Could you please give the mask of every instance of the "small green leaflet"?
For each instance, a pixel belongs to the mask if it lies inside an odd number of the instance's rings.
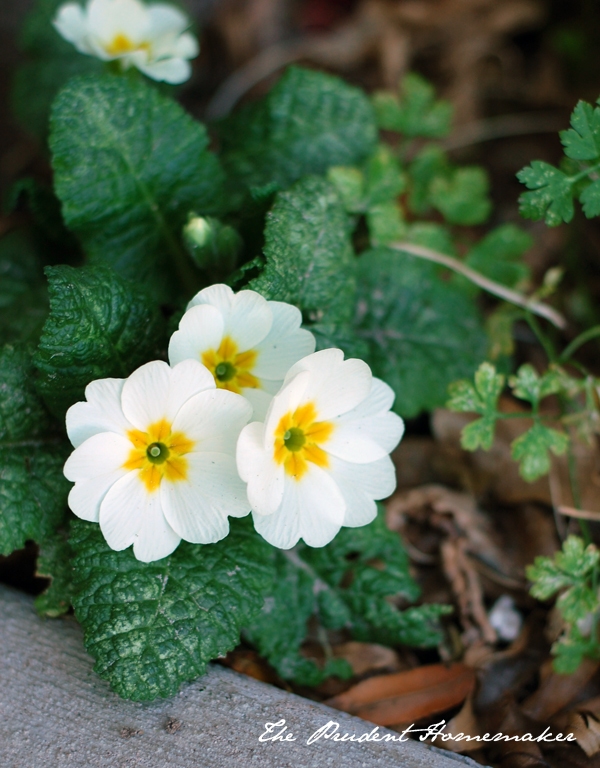
[[[484,450],[488,450],[492,447],[498,411],[498,399],[504,387],[505,376],[496,373],[495,367],[489,363],[482,363],[475,374],[475,387],[470,381],[464,380],[453,382],[448,389],[450,397],[447,406],[450,410],[458,412],[472,412],[479,413],[482,418],[473,421],[462,430],[461,443],[463,449],[473,451],[480,447]]]
[[[566,433],[548,427],[540,423],[537,423],[511,443],[511,455],[513,459],[520,462],[520,474],[527,481],[532,482],[550,471],[550,452],[557,456],[564,454],[568,448],[569,438]]]
[[[521,216],[536,220],[544,218],[547,226],[556,226],[563,222],[570,222],[574,214],[572,183],[571,178],[560,170],[543,161],[532,161],[531,166],[522,169],[517,175],[518,179],[532,191],[523,193],[519,199]]]
[[[84,389],[89,382],[98,378],[115,377],[124,378],[140,365],[155,358],[164,341],[164,321],[158,310],[145,294],[132,284],[124,280],[108,267],[100,266],[74,268],[65,265],[46,269],[49,281],[51,311],[33,360],[39,372],[38,389],[53,412],[61,416],[70,405],[84,398]]]
[[[39,542],[46,538],[63,519],[69,485],[62,474],[62,466],[68,453],[61,438],[47,434],[49,418],[35,391],[32,366],[28,349],[7,344],[0,352],[0,483],[0,555],[6,555],[24,546],[28,538]]]
[[[560,133],[561,142],[565,148],[565,154],[575,160],[593,160],[600,157],[600,108],[595,108],[587,102],[579,101],[571,116],[571,128]]]
[[[357,335],[369,343],[370,351],[368,360],[375,374],[391,385],[396,394],[394,409],[403,417],[411,417],[445,403],[447,386],[453,381],[472,374],[478,362],[485,356],[486,340],[477,308],[460,290],[438,279],[434,266],[395,251],[379,249],[365,252],[357,262],[358,299],[355,326]]]
[[[201,215],[218,214],[225,209],[224,176],[217,158],[208,149],[209,140],[205,128],[185,113],[181,107],[142,82],[133,82],[126,78],[106,75],[102,77],[75,78],[60,93],[53,107],[50,146],[52,151],[56,193],[62,202],[65,222],[79,237],[92,262],[109,264],[125,277],[144,283],[161,299],[174,293],[178,269],[191,268],[180,240],[180,233],[191,209]]]
[[[173,696],[184,682],[193,680],[204,673],[210,660],[224,655],[239,643],[241,627],[250,623],[262,605],[273,578],[269,545],[254,532],[248,520],[232,520],[230,533],[226,539],[211,545],[194,545],[183,542],[173,554],[159,561],[143,563],[135,559],[131,548],[117,553],[108,547],[97,525],[77,520],[72,523],[71,545],[75,553],[73,606],[77,618],[83,626],[85,647],[96,661],[95,669],[122,698],[144,701]]]
[[[40,615],[54,618],[65,614],[71,606],[73,571],[71,562],[73,555],[66,533],[62,531],[58,531],[40,542],[39,553],[36,568],[36,576],[50,578],[51,582],[47,589],[35,599],[35,604],[36,609]]]
[[[373,100],[378,126],[383,129],[397,132],[409,137],[444,138],[450,131],[453,114],[453,105],[448,101],[435,99],[435,88],[417,73],[409,73],[401,80],[399,97],[395,94],[387,92],[374,93]]]
[[[255,195],[270,194],[278,189],[284,189],[303,176],[310,174],[322,174],[331,166],[358,165],[375,148],[377,133],[373,111],[368,99],[362,91],[347,84],[337,77],[297,67],[290,67],[270,93],[261,101],[243,108],[222,122],[219,127],[223,150],[223,161],[231,176],[242,181]]]
[[[345,677],[352,673],[344,661],[332,658],[321,668],[301,654],[300,650],[307,637],[307,622],[314,615],[323,629],[348,629],[355,638],[365,641],[431,647],[440,641],[439,617],[452,609],[443,606],[429,605],[399,610],[394,603],[394,599],[413,601],[419,597],[419,590],[409,573],[409,563],[398,536],[386,527],[383,509],[380,505],[379,515],[371,524],[355,529],[343,528],[333,541],[325,547],[314,549],[301,544],[289,552],[272,551],[277,573],[273,590],[266,598],[262,611],[244,631],[244,635],[275,668],[281,676],[303,685],[316,685],[329,676]],[[381,567],[373,567],[373,561],[381,563]]]
[[[342,322],[352,317],[355,291],[354,258],[350,237],[350,221],[333,186],[321,177],[306,177],[287,191],[278,193],[267,218],[264,253],[267,265],[261,275],[250,282],[249,287],[271,300],[284,301],[294,304],[307,313],[310,319],[317,322]]]
[[[525,400],[531,403],[533,407],[537,409],[539,403],[543,398],[553,394],[557,394],[564,386],[564,381],[560,371],[550,369],[540,376],[531,364],[523,364],[518,370],[516,375],[509,378],[509,383],[513,391],[513,395],[517,398]]]
[[[527,578],[534,583],[530,591],[533,596],[540,600],[547,600],[560,591],[556,605],[567,625],[567,630],[553,646],[552,651],[555,655],[554,669],[563,674],[571,674],[576,670],[584,657],[598,658],[600,651],[595,634],[592,630],[593,622],[598,620],[599,599],[594,584],[596,572],[600,562],[600,555],[595,545],[591,544],[586,546],[581,538],[571,535],[563,543],[562,550],[556,553],[553,558],[539,556],[527,569]],[[588,629],[582,632],[587,623]]]
[[[489,216],[492,208],[492,204],[489,198],[489,181],[486,171],[480,166],[456,168],[448,178],[439,175],[433,179],[430,186],[429,197],[431,204],[440,211],[449,223],[470,226],[485,222]]]

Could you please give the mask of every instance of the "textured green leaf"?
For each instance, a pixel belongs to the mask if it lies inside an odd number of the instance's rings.
[[[495,431],[496,419],[489,417],[483,417],[472,422],[463,428],[461,435],[461,445],[463,449],[470,451],[474,451],[480,448],[486,451],[490,450],[493,443]]]
[[[588,614],[597,611],[599,606],[598,597],[595,590],[590,587],[587,583],[579,583],[563,593],[557,600],[557,607],[560,611],[565,621],[572,623],[585,620]]]
[[[595,108],[587,102],[579,101],[571,116],[571,128],[560,133],[560,137],[567,156],[576,160],[592,160],[600,157],[600,108]]]
[[[241,181],[251,189],[267,193],[286,188],[304,175],[324,173],[329,167],[358,165],[375,148],[377,133],[373,111],[368,99],[363,92],[330,75],[296,67],[290,67],[270,93],[260,102],[247,106],[225,120],[220,127],[224,163],[234,179]]]
[[[341,660],[331,659],[321,668],[312,660],[301,655],[300,649],[307,636],[307,622],[318,609],[318,599],[314,589],[330,590],[328,586],[318,581],[295,552],[291,553],[273,550],[271,555],[276,573],[272,589],[266,598],[261,612],[249,626],[244,629],[243,635],[276,670],[283,679],[293,680],[298,684],[310,686],[318,685],[329,676],[348,677],[353,673]]]
[[[37,341],[48,312],[48,298],[43,276],[43,271],[31,237],[24,230],[13,230],[0,239],[0,343],[18,341]]]
[[[335,347],[343,350],[346,358],[358,358],[366,360],[369,355],[369,346],[367,342],[357,336],[353,327],[350,323],[318,323],[313,325],[305,326],[314,334],[316,341],[316,349],[319,350]]]
[[[40,541],[47,537],[63,518],[69,485],[63,476],[62,466],[68,453],[61,438],[47,437],[48,416],[35,391],[30,356],[26,349],[7,344],[0,352],[0,554],[6,555],[23,546],[28,539]]]
[[[385,203],[398,197],[406,188],[407,180],[399,162],[390,148],[380,143],[375,152],[368,159],[365,164],[365,179],[366,185],[367,207]]]
[[[520,462],[519,472],[524,479],[531,482],[548,473],[550,469],[550,451],[556,455],[564,454],[568,446],[569,438],[567,434],[537,423],[511,443],[511,455],[513,459]]]
[[[109,377],[126,377],[140,365],[157,356],[157,351],[164,342],[164,321],[158,310],[138,287],[120,278],[111,268],[99,266],[76,268],[65,266],[51,267],[46,270],[49,279],[51,311],[33,360],[39,372],[38,389],[53,412],[62,416],[67,408],[76,401],[83,400],[85,386],[92,380]]]
[[[452,104],[444,100],[435,100],[435,88],[417,73],[410,73],[403,78],[400,87],[400,98],[393,94],[382,92],[374,94],[373,101],[379,127],[385,130],[392,130],[410,137],[442,138],[449,133],[453,114]]]
[[[367,213],[367,225],[369,230],[370,240],[371,247],[384,246],[396,242],[402,241],[406,236],[408,228],[403,218],[401,210],[396,201],[391,201],[372,206]]]
[[[512,224],[506,224],[498,227],[487,234],[468,252],[465,262],[468,266],[483,275],[499,283],[510,287],[514,287],[528,280],[530,273],[530,269],[522,260],[524,253],[533,247],[533,240],[531,235],[519,227]],[[467,292],[471,295],[477,295],[481,290],[471,282],[457,274],[455,280]]]
[[[103,65],[97,58],[80,54],[73,45],[62,38],[51,23],[59,7],[63,4],[63,0],[38,0],[25,20],[20,38],[20,46],[26,54],[26,60],[19,65],[15,73],[11,97],[13,109],[22,126],[36,137],[43,138],[47,137],[50,107],[58,91],[71,77],[88,73],[100,73]]]
[[[600,656],[600,647],[597,642],[593,638],[583,637],[574,626],[568,636],[553,644],[552,651],[555,656],[553,667],[556,672],[563,675],[570,675],[577,671],[584,658],[598,659]]]
[[[70,546],[65,532],[59,531],[41,542],[36,568],[36,576],[50,578],[51,582],[47,589],[35,599],[35,608],[41,616],[57,617],[67,613],[71,606],[73,573],[72,564],[73,553]]]
[[[426,213],[430,207],[430,187],[435,178],[448,178],[451,174],[452,168],[444,151],[437,144],[429,144],[419,151],[409,167],[409,173],[410,183],[408,200],[411,211],[419,216]]]
[[[330,167],[327,173],[327,178],[334,186],[347,211],[352,213],[364,211],[365,203],[365,187],[366,183],[364,175],[358,168],[340,166]]]
[[[494,416],[498,408],[498,400],[504,386],[505,378],[502,374],[497,374],[495,366],[484,361],[479,367],[475,375],[475,386],[469,381],[464,380],[451,383],[449,389],[450,399],[447,404],[448,409],[458,412],[475,412],[483,415]]]
[[[534,220],[545,219],[547,226],[556,226],[564,222],[570,222],[574,216],[573,195],[573,183],[567,175],[557,168],[543,161],[532,161],[531,165],[523,169],[517,174],[517,178],[532,191],[523,193],[519,199],[521,216]]]
[[[400,253],[381,249],[367,252],[358,260],[357,276],[358,286],[358,312],[356,320],[356,333],[369,342],[370,352],[368,360],[375,374],[392,386],[396,394],[395,409],[401,416],[410,417],[439,406],[445,402],[448,385],[453,381],[472,374],[477,364],[485,355],[486,341],[476,307],[462,292],[437,277],[433,266]]]
[[[173,290],[176,265],[186,258],[179,237],[189,211],[194,210],[200,215],[221,213],[225,207],[223,174],[218,160],[208,149],[209,140],[205,128],[184,112],[181,107],[141,81],[133,82],[126,78],[107,75],[103,77],[76,78],[60,93],[53,107],[50,145],[53,155],[56,191],[63,204],[65,223],[78,235],[92,262],[108,263],[124,276],[146,284],[161,298]]]
[[[457,168],[449,178],[438,176],[432,180],[430,188],[430,200],[433,206],[441,212],[449,223],[469,226],[483,223],[488,217],[492,208],[492,204],[489,198],[489,182],[486,171],[478,166]]]
[[[384,510],[380,505],[379,515],[371,524],[355,529],[343,528],[333,541],[325,547],[314,549],[302,544],[286,554],[274,551],[277,573],[273,589],[266,598],[262,611],[244,633],[284,678],[306,685],[316,685],[329,675],[346,676],[351,672],[333,658],[321,669],[300,654],[301,647],[307,637],[307,623],[313,615],[324,629],[347,629],[359,640],[426,647],[435,645],[440,641],[439,618],[453,609],[445,606],[427,605],[398,610],[395,600],[414,601],[419,595],[419,588],[410,576],[408,559],[397,534],[386,528]]]
[[[354,259],[350,237],[350,221],[333,186],[325,180],[317,177],[307,177],[294,185],[290,190],[279,193],[267,218],[264,253],[266,257],[266,266],[261,275],[250,282],[250,288],[259,292],[269,299],[292,303],[307,313],[311,320],[322,322],[339,322],[349,319],[353,314],[355,288]]]
[[[75,553],[73,602],[76,616],[83,626],[85,647],[96,660],[94,668],[121,697],[141,701],[175,695],[181,684],[203,674],[209,660],[222,656],[238,644],[241,627],[250,623],[261,607],[273,577],[269,556],[272,549],[253,530],[248,520],[232,521],[231,532],[226,539],[212,545],[193,545],[183,542],[170,557],[151,563],[143,563],[135,559],[131,549],[115,552],[108,547],[98,526],[77,520],[72,525],[71,545]]]

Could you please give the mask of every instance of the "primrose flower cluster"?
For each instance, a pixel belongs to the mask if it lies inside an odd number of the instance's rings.
[[[171,5],[160,3],[145,5],[139,0],[88,0],[85,8],[76,2],[67,2],[60,7],[53,22],[56,29],[64,39],[73,44],[79,52],[96,57],[106,62],[118,61],[123,69],[134,67],[152,79],[177,84],[188,80],[192,71],[189,61],[199,54],[198,40],[188,31],[189,21],[183,13]]]
[[[207,544],[223,539],[229,532],[228,516],[241,517],[251,512],[256,530],[272,545],[288,550],[301,539],[317,548],[331,541],[342,526],[357,527],[371,522],[377,513],[375,501],[389,496],[395,488],[395,471],[389,455],[402,437],[404,424],[390,409],[395,398],[389,386],[372,376],[368,364],[356,359],[345,360],[341,349],[315,351],[314,335],[301,327],[301,311],[285,302],[268,301],[251,289],[235,293],[226,285],[212,285],[194,296],[169,344],[169,364],[156,360],[140,367],[126,379],[104,379],[91,382],[85,390],[86,401],[74,404],[66,414],[67,433],[75,448],[64,467],[65,476],[75,484],[69,495],[70,508],[81,519],[98,523],[109,546],[117,551],[132,546],[137,559],[147,562],[168,556],[182,541]]]

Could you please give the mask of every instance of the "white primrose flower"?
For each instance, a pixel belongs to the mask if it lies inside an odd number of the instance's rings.
[[[119,60],[124,68],[135,67],[152,79],[174,84],[186,81],[191,75],[191,66],[188,60],[197,56],[199,51],[197,39],[190,33],[185,31],[189,26],[189,21],[183,13],[171,5],[160,3],[145,5],[139,0],[89,0],[84,8],[76,2],[65,3],[59,8],[53,24],[62,37],[73,44],[81,53],[95,56],[105,61]]]
[[[372,376],[369,366],[361,360],[353,359],[344,360],[342,350],[326,349],[307,356],[289,370],[282,388],[273,399],[264,423],[254,422],[244,427],[239,438],[236,452],[239,474],[248,484],[247,490],[256,530],[271,544],[282,549],[290,549],[301,538],[310,546],[321,547],[333,539],[341,526],[358,527],[371,522],[376,516],[376,500],[386,498],[394,491],[396,484],[395,470],[389,455],[402,437],[404,426],[402,419],[390,410],[395,395],[388,385]]]
[[[209,371],[197,361],[187,360],[172,368],[158,360],[139,367],[128,379],[102,379],[91,382],[86,389],[86,402],[75,403],[66,413],[67,432],[75,448],[64,467],[64,475],[75,484],[69,495],[69,506],[78,517],[98,524],[111,549],[122,550],[132,545],[137,560],[148,562],[168,556],[183,539],[195,543],[213,543],[225,537],[229,529],[227,516],[242,517],[250,512],[244,486],[236,471],[235,446],[241,429],[249,420],[252,408],[243,397],[217,388]]]
[[[213,373],[217,387],[241,394],[249,400],[254,409],[254,418],[263,420],[274,393],[278,391],[287,372],[294,363],[314,351],[316,342],[311,332],[301,328],[302,316],[297,308],[284,302],[268,301],[255,291],[245,290],[235,293],[225,284],[215,284],[201,291],[192,299],[169,345],[169,359],[172,365],[189,358],[199,360]]]

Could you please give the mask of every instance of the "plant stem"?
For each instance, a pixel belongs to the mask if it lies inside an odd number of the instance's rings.
[[[583,332],[570,342],[569,344],[561,354],[559,358],[560,362],[567,362],[572,356],[579,348],[590,340],[599,336],[600,336],[600,325],[596,325]]]
[[[405,242],[388,244],[392,249],[442,265],[460,274],[484,290],[510,303],[524,308],[530,312],[545,318],[560,330],[566,328],[567,322],[563,315],[548,305],[535,299],[529,298],[480,274],[457,259],[425,247]]]

